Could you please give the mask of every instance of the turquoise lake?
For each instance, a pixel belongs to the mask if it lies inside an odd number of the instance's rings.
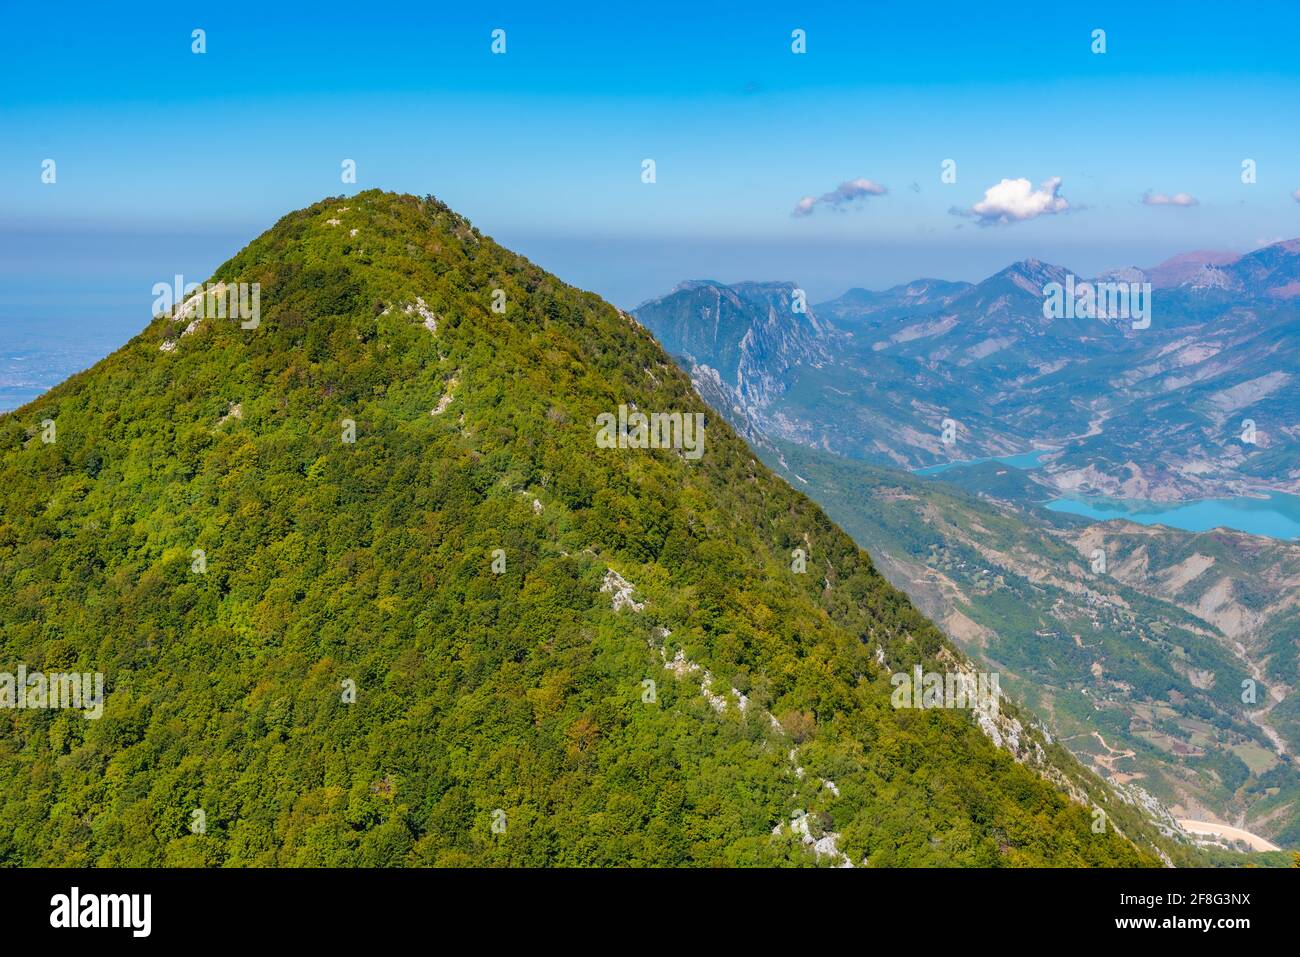
[[[962,461],[943,463],[915,470],[912,474],[921,475],[937,474],[952,468],[979,464],[987,462],[1000,462],[1019,469],[1032,469],[1037,467],[1042,456],[1053,450],[1049,448],[1003,456],[988,457]]]
[[[1262,536],[1285,540],[1300,540],[1300,496],[1278,493],[1259,498],[1212,499],[1170,504],[1138,500],[1123,500],[1100,498],[1058,498],[1043,505],[1050,510],[1077,515],[1100,521],[1123,518],[1144,525],[1161,524],[1186,531],[1199,532],[1224,527]],[[1041,449],[1016,454],[945,463],[914,470],[915,475],[935,475],[954,468],[996,461],[1023,470],[1036,469],[1042,456],[1053,450]]]
[[[1241,498],[1205,500],[1175,504],[1090,498],[1086,499],[1058,498],[1045,504],[1049,510],[1079,515],[1101,521],[1122,518],[1144,525],[1161,524],[1188,531],[1198,532],[1223,527],[1277,539],[1290,540],[1300,538],[1300,496],[1273,493],[1264,498]]]

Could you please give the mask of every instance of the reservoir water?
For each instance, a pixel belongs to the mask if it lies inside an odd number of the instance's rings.
[[[1258,535],[1287,540],[1300,539],[1300,496],[1273,493],[1263,498],[1238,498],[1205,500],[1172,504],[1095,498],[1059,498],[1047,503],[1045,507],[1051,510],[1084,516],[1100,521],[1123,518],[1143,525],[1158,524],[1195,532],[1205,531],[1218,527],[1226,527]]]
[[[1264,497],[1242,497],[1171,503],[1089,497],[1060,497],[1044,504],[1050,510],[1078,515],[1100,521],[1123,518],[1144,525],[1160,524],[1187,531],[1200,532],[1219,527],[1225,527],[1257,535],[1286,540],[1300,540],[1300,496],[1272,492]],[[1023,470],[1037,469],[1041,457],[1053,450],[1042,449],[1015,454],[944,463],[915,470],[916,475],[935,475],[954,468],[990,462],[998,462]]]
[[[915,470],[912,474],[921,475],[930,475],[940,473],[952,468],[979,464],[987,462],[1000,462],[1022,470],[1032,469],[1038,467],[1040,458],[1053,449],[1042,449],[1010,455],[980,458],[968,460],[943,463]]]

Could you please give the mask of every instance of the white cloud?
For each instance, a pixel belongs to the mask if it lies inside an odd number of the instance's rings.
[[[984,198],[967,210],[951,210],[956,214],[974,216],[981,225],[1003,224],[1034,219],[1042,215],[1062,213],[1070,209],[1070,203],[1058,193],[1062,182],[1061,177],[1052,177],[1042,183],[1037,190],[1027,178],[1005,179],[985,190]]]
[[[792,213],[797,218],[811,215],[818,204],[837,209],[841,209],[869,196],[877,196],[887,193],[887,188],[869,179],[859,177],[842,183],[834,190],[824,194],[818,198],[807,196],[800,199]]]
[[[1188,207],[1198,205],[1198,200],[1189,194],[1184,192],[1168,195],[1147,190],[1142,199],[1143,204],[1150,206],[1173,206]]]
[[[810,215],[813,211],[816,201],[815,197],[809,196],[805,196],[799,200],[793,212],[794,216],[798,217]]]
[[[1297,202],[1300,202],[1300,189],[1297,189],[1291,194],[1293,199]]]

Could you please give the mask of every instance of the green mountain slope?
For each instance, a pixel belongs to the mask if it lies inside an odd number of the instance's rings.
[[[966,710],[891,708],[891,671],[961,667],[950,645],[816,506],[773,476],[723,422],[711,416],[698,462],[676,450],[597,449],[595,417],[626,404],[657,411],[707,412],[689,382],[641,327],[595,296],[569,287],[494,243],[438,202],[371,191],[290,214],[218,270],[215,280],[261,283],[261,324],[159,317],[117,353],[0,421],[0,670],[103,672],[106,698],[98,721],[73,710],[0,709],[0,861],[7,864],[494,865],[869,863],[873,865],[1140,865],[1157,863],[1155,829],[1053,745],[1036,771],[993,744]],[[793,548],[808,550],[807,574],[791,572]],[[1099,834],[1089,800],[1107,812]]]

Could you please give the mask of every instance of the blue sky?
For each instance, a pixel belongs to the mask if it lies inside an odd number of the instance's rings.
[[[1015,259],[1034,255],[1086,272],[1204,247],[1246,249],[1300,230],[1300,73],[1298,4],[853,4],[598,4],[545,13],[521,4],[231,4],[84,4],[82,9],[8,3],[0,45],[5,91],[0,104],[0,325],[82,315],[89,301],[133,332],[147,317],[149,285],[180,271],[199,279],[282,214],[326,196],[373,187],[438,195],[491,235],[573,282],[630,306],[687,278],[797,280],[817,300],[856,284],[877,287],[924,275],[976,280]],[[991,227],[951,210],[970,210],[998,181],[1024,177],[1033,189],[1054,177],[1068,210]],[[795,218],[794,204],[860,178],[887,192]],[[1195,197],[1196,205],[1144,205],[1147,192]],[[1239,173],[1246,157],[1257,162],[1258,182],[1244,186]],[[506,55],[490,53],[492,29],[506,29]],[[339,181],[344,158],[357,162],[356,186]],[[41,161],[57,162],[57,184],[40,183]],[[807,31],[807,54],[790,52],[794,28]],[[206,30],[207,53],[190,52],[194,28]],[[640,182],[644,158],[656,160],[657,183]],[[940,163],[957,161],[957,182],[940,182]],[[1091,32],[1105,29],[1107,52],[1091,53]]]

